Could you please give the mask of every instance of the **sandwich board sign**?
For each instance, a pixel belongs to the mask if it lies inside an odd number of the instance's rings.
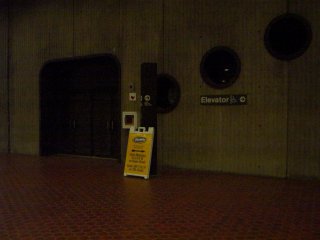
[[[149,127],[147,131],[145,127],[139,127],[136,131],[134,127],[131,127],[129,133],[125,164],[124,171],[124,176],[135,176],[144,177],[145,179],[149,179],[151,161],[152,149],[153,145],[154,129],[153,127]]]

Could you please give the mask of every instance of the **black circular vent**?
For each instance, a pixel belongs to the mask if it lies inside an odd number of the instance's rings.
[[[178,83],[175,78],[167,74],[159,74],[157,78],[157,111],[160,113],[166,113],[171,111],[178,105],[180,98],[180,87]]]
[[[239,76],[241,69],[241,65],[240,60],[237,54],[231,49],[227,47],[215,47],[206,52],[202,59],[200,67],[200,72],[203,79],[207,84],[213,87],[220,88],[225,88],[231,86]]]
[[[285,14],[277,17],[270,22],[266,29],[264,38],[266,47],[269,52],[273,56],[278,59],[285,60],[290,60],[296,58],[300,56],[306,51],[309,46],[311,42],[312,36],[312,32],[311,27],[308,21],[304,18],[298,15],[294,14]]]

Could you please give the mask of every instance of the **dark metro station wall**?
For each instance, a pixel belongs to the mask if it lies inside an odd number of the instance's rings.
[[[310,47],[303,56],[289,63],[288,80],[289,87],[288,94],[289,107],[288,116],[288,175],[295,177],[315,177],[320,178],[320,99],[320,80],[319,82],[320,70],[318,62],[320,51],[320,18],[319,14],[320,6],[320,2],[316,0],[300,1],[294,0],[290,2],[290,10],[305,17],[309,21],[313,31],[313,38]]]
[[[165,43],[164,47],[165,57],[165,71],[174,75],[180,83],[182,91],[181,102],[175,111],[167,115],[159,116],[162,124],[167,125],[159,131],[160,137],[159,146],[165,149],[161,158],[166,164],[184,167],[220,171],[278,176],[320,177],[319,134],[319,89],[317,57],[319,53],[319,16],[317,16],[320,6],[318,1],[208,1],[184,1],[184,6],[178,1],[167,1],[165,7]],[[286,12],[295,13],[304,17],[310,22],[313,33],[311,45],[303,55],[290,61],[284,61],[273,58],[264,47],[264,34],[266,27],[272,19]],[[229,46],[238,53],[242,66],[239,78],[231,87],[224,89],[213,89],[202,81],[199,71],[199,64],[204,53],[213,46]],[[200,106],[200,95],[248,94],[248,106]],[[169,127],[170,125],[183,127]]]
[[[161,167],[166,165],[185,168],[282,177],[287,176],[320,177],[319,127],[319,69],[317,65],[320,47],[319,30],[320,20],[317,12],[320,8],[320,2],[316,0],[176,0],[81,0],[75,1],[53,0],[10,0],[9,12],[5,1],[0,1],[0,28],[5,34],[1,35],[0,43],[1,63],[0,67],[1,105],[0,130],[1,138],[0,145],[2,153],[8,151],[8,142],[12,153],[39,154],[39,73],[41,68],[48,60],[96,54],[110,53],[116,56],[121,64],[121,111],[140,111],[140,103],[128,101],[129,85],[133,84],[138,97],[140,93],[140,65],[144,62],[157,62],[159,73],[167,73],[175,77],[180,86],[181,96],[178,106],[171,112],[158,115],[158,161]],[[288,11],[299,14],[306,18],[311,24],[313,36],[309,49],[299,58],[289,61],[277,60],[269,54],[264,45],[264,32],[271,19]],[[241,71],[239,77],[233,85],[224,89],[216,89],[209,86],[202,80],[200,73],[200,63],[203,55],[210,49],[217,46],[227,46],[237,53],[241,62]],[[248,105],[234,106],[205,106],[200,104],[200,95],[222,95],[246,94],[248,98]],[[122,154],[124,159],[127,131],[122,131]],[[6,108],[8,93],[10,110]],[[7,121],[10,117],[10,127],[8,132]],[[6,32],[9,19],[9,36]]]
[[[7,45],[8,41],[7,32],[8,34],[7,19],[8,19],[7,15],[8,11],[7,4],[0,1],[0,33],[1,31],[0,40],[0,152],[8,152],[8,88],[7,67],[8,49]]]
[[[246,173],[262,175],[285,176],[286,172],[287,132],[286,126],[287,122],[287,63],[273,59],[264,48],[263,39],[265,28],[274,16],[281,14],[286,11],[286,1],[184,1],[174,0],[165,2],[165,71],[170,73],[177,78],[181,86],[181,100],[176,110],[169,114],[158,117],[164,122],[159,134],[161,134],[159,145],[163,155],[161,159],[167,164],[182,167],[228,172]],[[241,72],[238,79],[231,87],[223,89],[212,88],[203,82],[200,75],[199,66],[202,56],[211,48],[216,46],[227,46],[237,52],[241,62]],[[200,95],[219,95],[221,94],[248,94],[248,104],[240,106],[206,106],[200,105]]]
[[[9,63],[10,103],[10,149],[12,153],[35,154],[39,154],[39,130],[40,116],[39,112],[40,108],[39,95],[40,71],[42,67],[48,60],[53,59],[73,56],[73,29],[72,2],[63,0],[47,1],[38,0],[32,1],[13,0],[9,2]]]

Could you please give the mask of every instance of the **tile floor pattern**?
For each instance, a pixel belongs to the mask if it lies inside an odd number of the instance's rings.
[[[0,239],[44,240],[63,239],[128,239],[132,240],[153,239],[197,240],[206,239],[241,239],[245,240],[256,239],[280,239],[313,240],[320,239],[320,182],[307,180],[290,180],[247,176],[243,176],[171,169],[164,170],[156,177],[149,180],[122,176],[122,167],[117,163],[103,159],[92,159],[69,157],[41,157],[2,155],[0,159]]]

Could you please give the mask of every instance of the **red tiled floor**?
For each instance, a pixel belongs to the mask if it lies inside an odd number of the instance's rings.
[[[34,239],[139,239],[175,239],[180,240],[197,239],[283,239],[312,240],[320,239],[320,181],[291,180],[222,174],[169,169],[161,171],[160,175],[149,180],[122,176],[122,167],[117,163],[102,159],[93,159],[69,157],[48,157],[44,158],[27,156],[0,156],[0,240],[19,239],[25,240]]]

